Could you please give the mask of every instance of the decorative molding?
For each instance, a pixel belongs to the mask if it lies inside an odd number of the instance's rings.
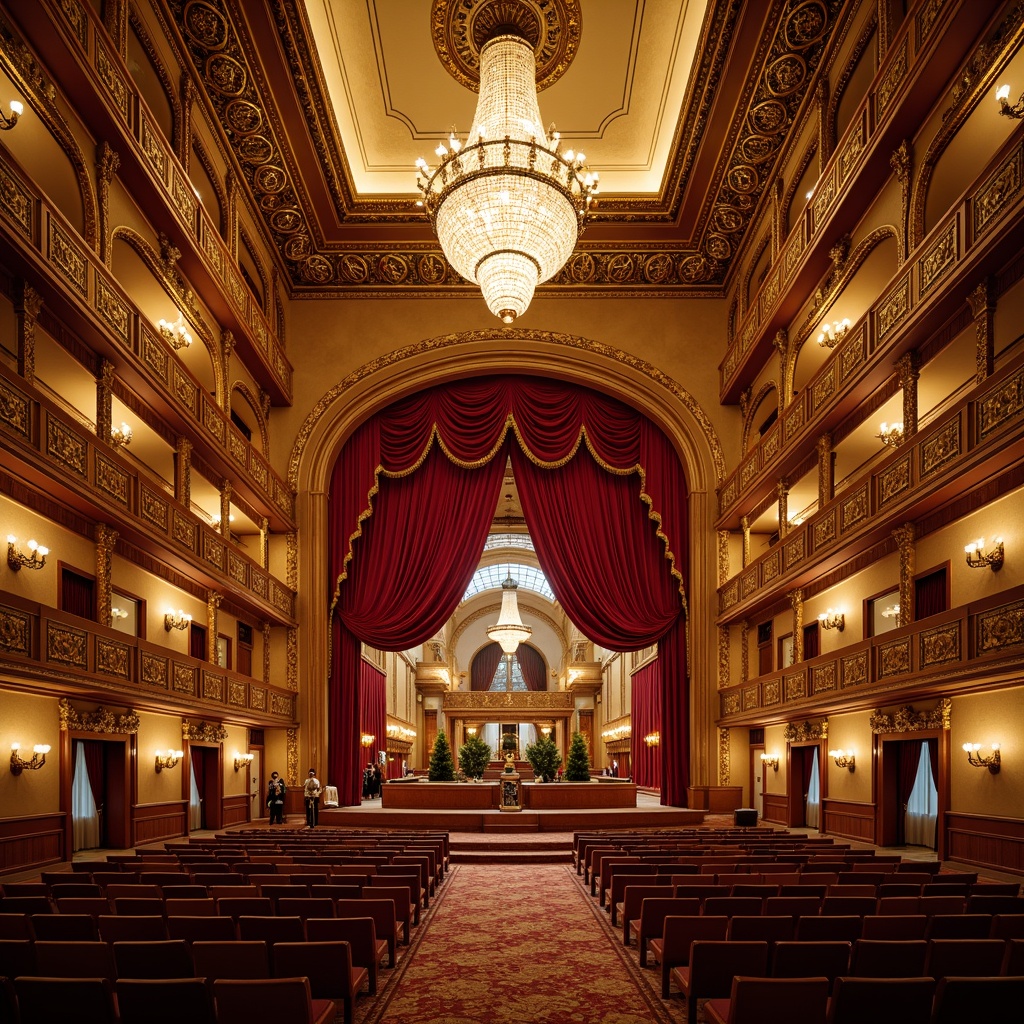
[[[784,738],[788,744],[813,740],[827,741],[829,721],[827,717],[814,721],[805,721],[801,723],[788,723],[784,731]]]
[[[131,708],[118,716],[101,706],[93,712],[78,712],[65,697],[58,700],[59,727],[61,731],[91,732],[105,734],[137,734],[141,725],[138,713]]]
[[[941,698],[934,709],[915,711],[912,705],[901,706],[892,714],[888,714],[879,709],[873,711],[869,723],[873,734],[901,733],[937,729],[949,731],[952,702],[949,698]]]
[[[493,691],[447,691],[442,694],[442,708],[445,713],[454,715],[463,712],[512,710],[526,714],[540,711],[551,712],[560,711],[573,712],[575,697],[572,691],[529,691],[525,692]]]
[[[718,767],[719,785],[724,786],[729,784],[731,773],[731,753],[730,749],[731,731],[727,728],[721,728],[719,731],[719,765]]]
[[[192,722],[186,718],[182,718],[182,737],[185,741],[210,743],[224,741],[228,736],[228,731],[222,724],[207,722]]]

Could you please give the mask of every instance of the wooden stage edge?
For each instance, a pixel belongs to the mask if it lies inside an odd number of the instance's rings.
[[[400,809],[382,809],[365,807],[341,807],[320,809],[319,821],[322,826],[353,828],[385,828],[466,833],[519,833],[568,832],[614,828],[674,828],[701,825],[708,811],[669,807],[583,809],[566,809],[508,812],[492,810]]]

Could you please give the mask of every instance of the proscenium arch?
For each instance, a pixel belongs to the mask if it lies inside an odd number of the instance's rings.
[[[299,676],[317,682],[298,694],[298,717],[304,724],[302,738],[309,763],[327,764],[328,745],[327,682],[329,677],[327,599],[333,588],[329,583],[327,544],[310,544],[306,538],[325,538],[328,532],[328,497],[332,472],[341,449],[359,425],[375,413],[409,395],[446,382],[473,376],[512,374],[554,377],[605,394],[641,411],[665,433],[679,456],[687,480],[690,565],[687,593],[708,594],[718,587],[718,556],[713,525],[717,512],[716,490],[726,473],[723,447],[707,413],[685,388],[658,368],[618,348],[578,336],[514,328],[443,335],[400,348],[354,370],[322,397],[300,428],[289,459],[288,479],[297,496],[299,574],[307,584],[299,591],[297,615],[306,624],[299,652]],[[688,647],[690,674],[690,776],[696,785],[716,782],[717,748],[715,732],[717,643],[712,602],[689,600]]]

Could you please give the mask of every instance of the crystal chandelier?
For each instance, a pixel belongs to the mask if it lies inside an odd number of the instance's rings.
[[[502,584],[502,603],[498,623],[487,629],[487,636],[499,645],[504,653],[509,656],[515,653],[519,644],[527,640],[532,634],[532,629],[522,623],[518,609],[516,590],[519,584],[509,575]]]
[[[533,46],[510,25],[501,25],[480,50],[480,93],[472,127],[464,141],[453,130],[447,144],[438,145],[439,166],[432,169],[424,159],[417,160],[417,183],[424,206],[447,259],[459,275],[480,285],[487,307],[507,325],[527,310],[536,286],[558,274],[572,253],[598,189],[598,175],[586,170],[584,154],[561,149],[558,132],[543,129],[536,95],[536,64]]]

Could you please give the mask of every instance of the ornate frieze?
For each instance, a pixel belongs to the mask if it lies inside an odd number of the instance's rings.
[[[973,204],[975,239],[980,238],[992,222],[1019,192],[1024,174],[1022,151],[1019,146],[993,175],[984,184],[977,192]]]
[[[19,183],[4,167],[0,167],[0,208],[7,213],[15,225],[26,238],[32,239],[33,220],[32,216],[33,206],[30,194]]]
[[[97,453],[94,460],[94,474],[96,487],[122,506],[128,507],[130,494],[130,477],[118,465]]]
[[[984,394],[977,403],[976,423],[979,440],[984,440],[1024,412],[1024,371],[1021,371]]]
[[[140,490],[140,513],[142,518],[159,527],[165,533],[168,527],[169,505],[167,501],[143,485]]]
[[[904,279],[879,305],[877,313],[878,342],[883,341],[887,336],[906,316],[910,307],[910,287],[908,279]]]
[[[128,307],[116,293],[109,287],[104,279],[97,274],[95,303],[96,309],[100,316],[118,337],[127,344],[129,337],[131,319]]]
[[[1024,645],[1024,602],[1016,602],[977,614],[976,623],[976,647],[979,655],[986,654]]]
[[[182,718],[182,737],[185,741],[212,743],[224,741],[228,736],[228,731],[222,724],[209,722],[193,722],[186,718]]]
[[[948,698],[941,698],[934,709],[915,711],[912,705],[901,706],[892,714],[885,713],[880,709],[875,709],[870,718],[870,726],[873,734],[886,734],[938,729],[946,730],[950,729],[950,720],[952,701]]]
[[[16,433],[27,439],[29,435],[29,417],[30,403],[25,396],[11,388],[4,382],[0,380],[0,421]]]
[[[222,674],[206,670],[202,671],[202,695],[204,699],[215,701],[219,703],[223,703],[225,699],[226,677]]]
[[[869,513],[869,502],[868,487],[866,483],[841,504],[841,529],[845,533],[866,519]]]
[[[128,680],[130,676],[131,659],[129,645],[99,637],[96,641],[96,671],[102,674],[119,677]]]
[[[293,699],[276,693],[271,693],[271,713],[277,716],[291,719],[293,712]]]
[[[811,687],[813,695],[838,689],[838,683],[837,664],[833,662],[813,668],[811,674]]]
[[[787,743],[803,742],[815,740],[827,740],[828,732],[828,718],[806,721],[799,723],[788,723],[784,731],[784,738]]]
[[[146,685],[168,689],[168,662],[166,658],[143,651],[140,656],[140,681]]]
[[[726,728],[719,729],[719,768],[718,773],[719,785],[723,786],[728,785],[731,777],[730,760],[730,743],[731,735],[730,730]]]
[[[925,630],[919,634],[919,661],[922,669],[935,665],[961,660],[961,623],[952,622],[943,626]]]
[[[957,220],[951,219],[945,230],[921,258],[919,263],[920,291],[922,297],[944,276],[955,263],[959,256],[957,242]]]
[[[784,677],[785,683],[785,697],[786,701],[798,700],[807,696],[807,679],[806,672],[802,670],[801,671],[789,674]]]
[[[297,729],[289,728],[286,732],[287,749],[286,756],[286,760],[287,764],[286,768],[288,784],[292,786],[297,785],[299,780],[298,757],[298,738]]]
[[[252,710],[261,711],[266,711],[267,705],[267,691],[264,687],[250,686],[249,693],[250,706]]]
[[[175,692],[195,696],[197,688],[198,676],[198,670],[194,667],[176,661],[173,666],[172,687]]]
[[[909,454],[900,457],[878,474],[878,505],[882,508],[909,490],[911,485],[911,466]]]
[[[962,442],[959,418],[954,418],[943,427],[926,438],[920,446],[921,476],[926,477],[938,471],[949,462],[959,457],[962,453]]]
[[[1,608],[0,613],[0,649],[10,653],[26,657],[31,656],[31,620],[29,615],[9,608]]]
[[[841,659],[842,687],[845,688],[864,684],[868,678],[868,652],[862,651],[852,655],[844,656]]]
[[[88,262],[76,242],[67,234],[56,220],[51,218],[47,222],[49,259],[55,270],[77,290],[82,297],[86,297]]]
[[[759,708],[758,690],[757,685],[743,687],[741,698],[743,711]],[[766,681],[764,701],[766,706],[780,702],[781,692],[778,680]]]
[[[46,621],[46,660],[63,664],[82,669],[87,669],[88,639],[88,632],[53,621]]]
[[[537,691],[519,692],[497,691],[445,691],[442,696],[442,709],[447,714],[457,715],[463,713],[498,711],[517,711],[526,714],[541,711],[552,712],[562,710],[570,713],[574,708],[574,694],[570,691]]]
[[[911,645],[909,637],[902,637],[890,642],[879,645],[877,653],[878,663],[878,678],[881,679],[910,673],[912,667],[911,660]]]
[[[907,41],[904,37],[899,48],[894,54],[881,82],[876,92],[876,104],[877,118],[880,123],[886,111],[906,75],[908,66],[907,55]]]
[[[90,732],[113,735],[127,735],[136,734],[140,727],[140,718],[136,711],[129,709],[118,715],[100,705],[94,712],[78,712],[65,697],[58,701],[59,728],[63,731]]]

